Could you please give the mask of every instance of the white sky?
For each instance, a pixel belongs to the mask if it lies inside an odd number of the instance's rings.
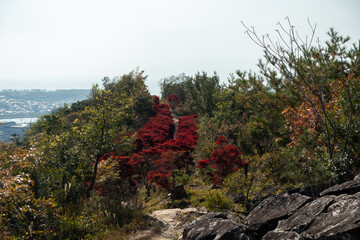
[[[250,26],[254,26],[259,34],[269,33],[275,36],[276,23],[280,21],[285,24],[285,17],[289,16],[293,24],[302,36],[310,33],[307,23],[307,17],[313,23],[317,23],[317,35],[323,41],[327,40],[326,33],[331,26],[342,35],[349,35],[354,42],[360,39],[360,1],[356,0],[292,0],[173,0],[0,0],[0,89],[14,88],[18,89],[35,88],[48,89],[65,88],[91,88],[92,84],[99,83],[104,76],[114,77],[127,73],[139,66],[148,76],[147,84],[152,94],[159,94],[159,79],[182,73],[193,75],[198,71],[205,71],[211,74],[216,70],[223,82],[236,70],[257,70],[256,65],[263,52],[245,35],[241,20]]]

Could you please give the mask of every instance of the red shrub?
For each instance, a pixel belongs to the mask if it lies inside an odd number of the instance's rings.
[[[197,130],[197,126],[194,119],[198,116],[196,115],[186,116],[179,119],[178,130],[174,139],[171,139],[151,149],[156,150],[162,155],[159,155],[158,159],[154,160],[154,170],[149,172],[148,177],[149,181],[156,184],[161,187],[169,190],[169,187],[173,187],[172,186],[169,181],[169,176],[172,176],[174,169],[180,169],[188,164],[193,161],[191,154],[195,147],[198,137]]]
[[[210,161],[207,159],[203,159],[205,160],[199,160],[198,163],[197,167],[203,169],[201,168],[205,168],[210,165]]]
[[[207,159],[199,161],[197,167],[200,168],[205,168],[210,167],[210,173],[209,171],[210,180],[215,184],[221,184],[224,178],[229,174],[236,171],[239,168],[243,166],[246,162],[242,162],[240,156],[241,152],[234,146],[230,144],[227,144],[228,140],[225,137],[221,136],[217,139],[218,149],[214,150],[211,155],[210,159]]]
[[[154,170],[149,172],[147,176],[149,182],[154,183],[163,188],[169,191],[171,190],[174,184],[174,177],[173,172],[175,164],[174,163],[178,157],[181,157],[181,152],[174,152],[170,150],[162,153],[160,157],[154,161]]]
[[[144,149],[158,145],[172,138],[174,133],[175,125],[172,119],[171,113],[168,105],[164,104],[159,104],[154,107],[154,111],[156,114],[156,116],[152,117],[142,128],[137,131],[137,148],[140,152],[143,148]]]
[[[174,94],[170,94],[167,98],[168,101],[170,106],[173,108],[177,106],[180,102],[179,97],[178,99],[177,95]]]
[[[137,131],[136,139],[137,151],[130,157],[121,157],[110,154],[104,156],[104,160],[110,156],[118,160],[119,172],[122,177],[130,177],[136,174],[144,181],[149,195],[151,187],[150,183],[154,183],[161,187],[170,191],[174,183],[174,178],[173,174],[175,169],[179,169],[193,162],[191,154],[195,147],[198,138],[197,129],[197,125],[195,121],[196,115],[180,117],[177,132],[174,139],[175,124],[172,118],[169,105],[163,104],[157,104],[152,110],[157,114],[149,120],[142,128]],[[155,96],[153,101],[156,101]]]
[[[155,106],[160,104],[160,101],[158,96],[154,95],[151,96],[153,100],[153,105]]]

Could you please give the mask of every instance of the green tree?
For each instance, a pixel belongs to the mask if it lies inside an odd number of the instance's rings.
[[[169,77],[162,79],[160,82],[161,91],[161,95],[162,99],[167,99],[168,95],[174,94],[178,97],[181,103],[185,103],[188,97],[188,92],[186,86],[186,81],[190,78],[183,73],[176,76],[173,75]]]
[[[109,90],[133,99],[133,104],[131,114],[127,119],[127,125],[135,129],[139,128],[147,122],[152,115],[152,99],[145,82],[148,76],[144,75],[144,71],[140,71],[137,69],[121,76],[120,77],[116,77],[111,80],[106,77],[103,80],[104,90]]]
[[[314,45],[314,38],[316,26],[309,24],[311,31],[311,35],[305,39],[301,39],[288,18],[288,29],[280,23],[277,31],[279,38],[277,42],[272,40],[268,35],[261,37],[256,33],[254,28],[249,28],[244,25],[250,38],[264,50],[266,63],[260,62],[261,72],[270,79],[270,83],[292,93],[297,101],[294,105],[289,104],[284,112],[289,119],[289,128],[292,132],[293,141],[301,137],[309,136],[321,146],[324,146],[324,154],[320,157],[331,166],[336,162],[346,162],[345,166],[350,166],[355,158],[346,156],[355,156],[358,146],[354,147],[354,143],[350,143],[351,133],[355,131],[357,126],[354,120],[358,118],[356,110],[352,100],[355,96],[352,89],[354,85],[349,82],[358,76],[360,67],[360,42],[348,48],[349,37],[342,37],[331,28],[328,34],[331,40],[325,42],[325,46],[320,45],[319,41]],[[343,81],[343,90],[342,95],[343,107],[348,111],[335,115],[330,103],[336,94],[336,89],[330,87],[338,81]],[[339,118],[348,119],[342,128],[338,118]],[[281,78],[271,78],[275,73],[279,73]],[[349,173],[349,169],[343,168],[344,173]],[[350,174],[342,174],[350,177]]]
[[[219,78],[215,72],[213,76],[209,77],[204,71],[202,74],[198,73],[193,77],[188,78],[186,82],[186,88],[190,94],[191,102],[195,107],[195,113],[199,113],[199,114],[212,116],[218,102],[218,95],[221,89],[220,83],[219,82]]]
[[[82,141],[89,157],[93,156],[94,160],[94,167],[87,194],[90,195],[92,189],[93,189],[97,175],[98,165],[102,157],[107,153],[113,152],[116,148],[116,140],[123,131],[127,120],[131,115],[131,109],[134,103],[134,99],[128,96],[124,92],[121,96],[118,91],[102,90],[95,86],[94,85],[92,92],[93,92],[92,105],[84,110],[83,115],[85,116],[86,122],[84,123],[80,123],[77,129],[77,125],[74,129],[78,131],[83,137]]]

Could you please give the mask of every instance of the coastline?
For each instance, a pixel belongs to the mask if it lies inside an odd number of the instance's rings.
[[[13,116],[12,118],[6,118],[0,119],[0,123],[2,123],[2,125],[0,125],[0,142],[11,142],[13,136],[14,136],[15,133],[17,138],[22,138],[26,131],[30,126],[30,124],[36,122],[38,118],[39,117],[22,117],[18,118]]]

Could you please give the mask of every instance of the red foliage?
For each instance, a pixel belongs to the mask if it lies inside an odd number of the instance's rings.
[[[203,159],[205,160],[199,160],[198,163],[197,167],[200,168],[205,168],[210,165],[210,161],[207,159]]]
[[[112,156],[113,159],[117,161],[118,165],[117,164],[118,169],[117,169],[120,174],[118,175],[121,176],[123,178],[129,178],[135,174],[135,172],[136,174],[135,167],[130,161],[130,157],[120,156]]]
[[[149,120],[142,128],[137,131],[137,146],[140,151],[145,148],[147,148],[155,146],[165,142],[173,137],[175,126],[174,122],[173,122],[170,110],[169,105],[163,104],[159,104],[154,107],[154,112],[157,114]]]
[[[118,170],[120,174],[118,175],[120,176],[125,179],[125,178],[129,178],[135,174],[135,167],[136,165],[132,162],[130,161],[130,157],[126,156],[118,156],[114,153],[107,153],[99,160],[102,161],[107,161],[110,157],[112,160],[117,162],[117,172]]]
[[[154,170],[150,171],[148,175],[149,182],[155,183],[163,188],[168,189],[172,186],[169,181],[169,176],[171,176],[174,169],[178,168],[179,169],[185,166],[193,161],[191,154],[195,147],[198,137],[197,130],[197,126],[195,121],[196,115],[186,116],[179,119],[178,130],[174,139],[171,139],[151,149],[153,151],[157,150],[157,153],[161,153],[155,161],[154,159]]]
[[[200,168],[205,168],[209,167],[213,171],[209,172],[210,180],[215,184],[221,184],[224,179],[228,174],[233,172],[247,163],[240,160],[240,156],[241,152],[234,146],[230,144],[225,144],[229,141],[225,137],[221,136],[217,139],[218,149],[214,150],[211,155],[210,159],[207,159],[199,161],[197,167]]]
[[[178,99],[177,95],[173,94],[170,94],[167,98],[167,99],[169,103],[172,108],[176,107],[180,102],[179,97]]]
[[[216,142],[218,145],[223,144],[228,142],[228,140],[223,136],[219,136]]]
[[[198,139],[196,119],[197,115],[180,117],[177,132],[174,139],[175,125],[170,112],[170,106],[165,104],[157,104],[152,110],[157,114],[149,120],[142,128],[137,131],[137,151],[130,157],[119,157],[114,154],[108,154],[103,157],[104,160],[110,156],[119,160],[119,171],[122,177],[130,177],[137,174],[148,180],[145,184],[153,183],[165,189],[170,190],[174,182],[170,181],[174,169],[179,169],[187,165],[193,161],[191,153],[194,149]]]
[[[168,102],[171,102],[172,101],[176,103],[180,103],[179,98],[178,99],[177,95],[174,94],[170,94],[167,98]]]
[[[305,98],[311,101],[303,101],[300,106],[294,108],[288,107],[281,113],[286,117],[287,121],[287,126],[290,131],[290,139],[292,140],[292,144],[296,145],[298,142],[300,136],[303,132],[305,130],[312,134],[316,134],[316,127],[318,126],[319,118],[317,112],[321,111],[321,106],[319,98],[311,94],[307,94]]]
[[[150,96],[153,98],[153,105],[155,106],[160,104],[160,100],[158,96],[154,95]]]
[[[162,153],[160,157],[154,161],[154,170],[150,171],[149,172],[147,176],[148,179],[150,183],[154,183],[161,187],[170,191],[174,183],[173,168],[174,170],[174,163],[181,153],[179,152],[174,152],[170,150],[171,151],[166,151]],[[170,178],[173,177],[172,179]]]

